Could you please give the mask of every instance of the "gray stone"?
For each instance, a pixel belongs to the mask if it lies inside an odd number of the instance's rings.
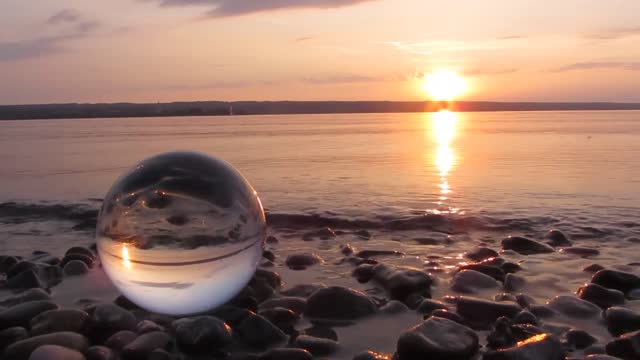
[[[313,356],[310,352],[304,349],[294,348],[277,348],[269,351],[260,356],[259,360],[312,360]]]
[[[469,297],[459,297],[456,303],[457,313],[475,327],[482,328],[487,328],[499,318],[501,317],[514,318],[521,310],[520,306],[516,303],[504,302],[497,302]]]
[[[113,304],[98,304],[93,310],[91,315],[92,323],[92,333],[99,338],[106,338],[115,333],[122,330],[128,330],[135,331],[137,322],[136,318],[132,313],[125,309]]]
[[[87,360],[117,360],[118,358],[116,354],[112,350],[105,346],[93,346],[88,349],[85,354]]]
[[[23,303],[31,301],[46,300],[51,300],[50,294],[41,289],[31,289],[24,291],[19,294],[0,301],[0,306],[11,307]]]
[[[490,258],[498,257],[499,255],[497,252],[489,248],[484,247],[480,247],[475,249],[464,254],[465,257],[473,261],[479,262]]]
[[[176,340],[181,349],[185,352],[196,353],[225,346],[232,342],[231,328],[226,323],[219,319],[211,316],[201,316],[194,318],[187,318],[176,320],[172,325],[175,331]]]
[[[544,236],[547,240],[547,244],[548,244],[554,247],[565,247],[572,246],[572,242],[568,240],[568,239],[565,234],[558,230],[551,230]]]
[[[512,250],[522,255],[529,255],[546,253],[550,253],[555,250],[547,245],[538,242],[522,237],[512,237],[510,236],[502,241],[502,246],[504,250]]]
[[[242,341],[251,347],[260,348],[264,348],[285,342],[287,338],[286,334],[276,326],[260,315],[252,314],[247,317],[234,329],[239,335]]]
[[[163,349],[169,345],[171,339],[168,334],[160,331],[155,331],[140,335],[130,343],[123,348],[122,353],[122,357],[125,359],[145,359],[154,349]]]
[[[479,339],[475,332],[467,327],[450,320],[437,317],[430,317],[429,319],[414,327],[407,330],[400,335],[397,344],[397,354],[404,360],[422,359],[443,360],[466,360],[470,359],[475,355],[479,348]]]
[[[306,268],[323,262],[321,257],[313,253],[301,253],[289,255],[285,261],[285,263],[290,269],[297,270],[302,270]]]
[[[566,353],[562,345],[558,339],[548,334],[540,334],[519,343],[514,347],[493,351],[486,352],[481,359],[485,360],[565,360]]]
[[[319,289],[308,298],[305,316],[312,318],[343,320],[350,320],[359,318],[374,314],[377,308],[373,301],[365,294],[355,290],[336,286]]]
[[[625,295],[621,291],[613,289],[608,289],[595,283],[590,283],[578,289],[577,294],[579,298],[590,302],[604,309],[617,305],[621,305],[625,303]]]
[[[105,342],[106,346],[117,351],[121,351],[127,345],[137,338],[138,334],[132,331],[128,330],[123,330],[115,333],[108,338]]]
[[[510,273],[505,276],[504,286],[504,290],[513,292],[518,291],[525,287],[526,283],[526,279],[523,277],[513,274]]]
[[[615,336],[619,336],[623,334],[635,331],[640,330],[640,313],[638,313],[629,309],[618,307],[611,307],[604,312],[604,316],[609,332]]]
[[[324,338],[319,338],[306,335],[299,335],[295,340],[293,346],[304,349],[308,351],[315,356],[324,356],[332,354],[338,350],[339,344],[338,342],[330,339]]]
[[[591,303],[575,297],[562,295],[556,297],[549,302],[548,305],[551,309],[572,318],[585,318],[594,317],[600,315],[601,309],[597,306]]]
[[[28,328],[32,318],[46,311],[50,310],[57,309],[58,305],[50,301],[44,300],[40,300],[36,301],[31,301],[19,304],[0,312],[0,330],[17,326]]]
[[[453,279],[451,288],[455,291],[463,293],[473,293],[477,290],[492,289],[496,289],[500,287],[500,284],[493,278],[480,272],[472,270],[464,270],[455,274]]]
[[[85,352],[89,346],[89,341],[83,335],[70,332],[59,332],[32,337],[16,342],[8,346],[5,350],[3,355],[3,359],[10,360],[26,360],[38,348],[43,345],[56,345],[60,346],[81,352]]]
[[[377,264],[373,269],[374,274],[373,279],[384,288],[392,299],[399,300],[404,302],[410,295],[415,294],[422,295],[426,297],[430,297],[430,288],[434,282],[434,278],[429,274],[415,269],[389,266],[382,264]]]
[[[67,331],[81,333],[86,329],[88,325],[89,315],[83,311],[75,309],[58,309],[44,312],[32,318],[30,322],[31,334],[33,336],[56,332]]]
[[[635,360],[640,359],[640,331],[637,331],[625,334],[618,337],[613,340],[606,345],[606,350],[607,354],[618,357],[624,360]]]
[[[85,356],[81,352],[57,345],[44,345],[39,347],[30,355],[29,360],[85,360]]]
[[[67,263],[64,267],[64,274],[68,276],[75,276],[87,274],[89,270],[88,266],[83,261],[77,260],[72,260]]]
[[[606,288],[618,290],[626,294],[632,290],[640,287],[640,277],[633,274],[619,271],[605,269],[599,271],[592,277],[591,282],[592,283],[600,285]]]

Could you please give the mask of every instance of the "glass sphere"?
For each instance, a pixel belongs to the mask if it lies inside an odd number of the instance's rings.
[[[231,300],[250,280],[262,255],[266,230],[265,216],[257,193],[240,173],[223,160],[192,152],[172,152],[158,155],[145,160],[134,167],[117,180],[105,197],[97,222],[96,241],[103,268],[116,287],[129,299],[139,306],[150,311],[170,315],[196,314],[210,310]]]

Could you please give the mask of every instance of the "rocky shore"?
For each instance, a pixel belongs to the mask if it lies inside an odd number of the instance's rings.
[[[237,297],[224,306],[202,315],[178,318],[146,312],[116,292],[104,274],[93,247],[75,246],[62,253],[35,251],[31,254],[4,254],[0,256],[0,346],[1,359],[89,359],[271,359],[294,360],[301,359],[498,360],[627,360],[640,359],[640,280],[637,263],[632,260],[640,240],[628,237],[615,246],[592,239],[572,238],[557,230],[497,238],[496,232],[457,235],[411,229],[391,232],[381,230],[316,228],[303,230],[281,227],[272,229],[260,267],[247,287]]]

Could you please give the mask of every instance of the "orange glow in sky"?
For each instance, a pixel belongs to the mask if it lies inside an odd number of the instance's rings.
[[[440,101],[451,101],[463,94],[467,89],[467,84],[465,80],[455,72],[450,70],[442,70],[425,75],[423,86],[425,91],[431,100]]]

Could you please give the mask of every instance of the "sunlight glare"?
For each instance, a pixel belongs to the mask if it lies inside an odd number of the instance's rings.
[[[467,85],[465,79],[464,79],[454,71],[446,70],[438,71],[425,75],[423,86],[424,90],[433,101],[451,101],[464,93],[467,89]]]
[[[129,258],[129,253],[128,249],[126,245],[123,245],[122,250],[122,262],[125,268],[130,269],[132,266],[131,262]]]

